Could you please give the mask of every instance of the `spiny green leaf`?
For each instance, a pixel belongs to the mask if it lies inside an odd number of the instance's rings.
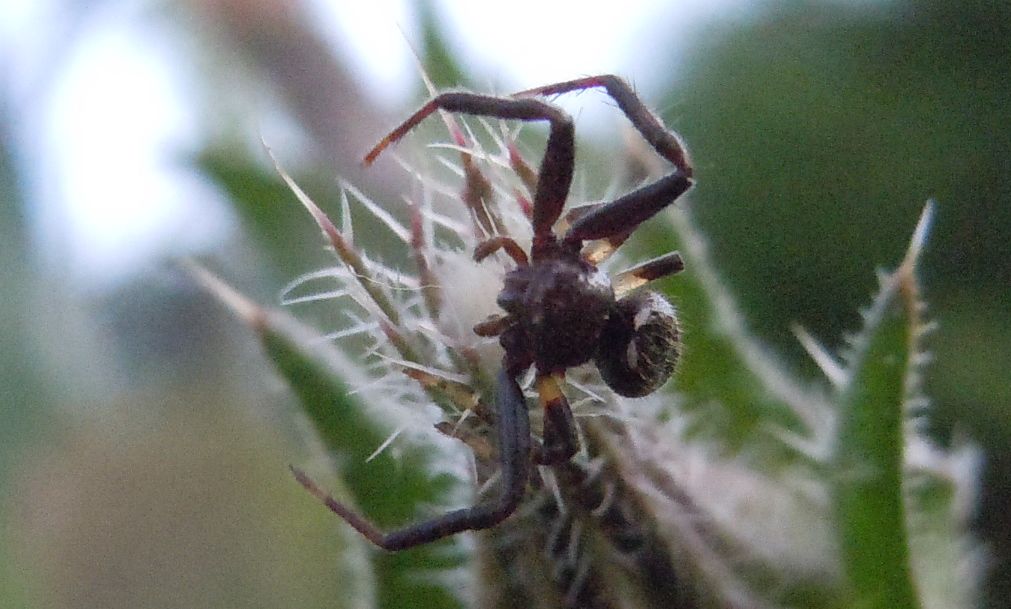
[[[922,331],[915,266],[925,239],[931,208],[928,204],[917,228],[907,256],[897,270],[883,279],[882,290],[867,313],[865,328],[856,341],[847,378],[838,395],[840,416],[835,444],[833,490],[843,563],[858,606],[867,608],[912,609],[921,606],[914,586],[908,547],[908,530],[903,492],[906,413],[920,358],[918,339]]]

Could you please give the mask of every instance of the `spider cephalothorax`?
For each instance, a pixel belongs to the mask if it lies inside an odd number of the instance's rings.
[[[577,250],[569,247],[556,246],[536,251],[531,264],[521,264],[507,274],[497,302],[509,315],[502,320],[501,342],[506,352],[506,367],[513,373],[518,373],[534,364],[540,374],[563,373],[567,368],[585,363],[593,354],[615,302],[615,296],[610,280],[604,272],[581,258]],[[478,330],[487,333],[483,327]]]
[[[502,488],[496,500],[455,511],[387,534],[318,488],[307,476],[295,469],[299,481],[374,544],[392,551],[434,541],[461,531],[490,528],[513,513],[525,494],[531,462],[549,466],[569,459],[580,449],[574,417],[560,385],[567,369],[594,360],[604,382],[619,395],[638,397],[654,392],[669,379],[679,354],[679,334],[675,309],[661,294],[637,289],[652,280],[679,272],[684,266],[677,252],[666,254],[609,278],[597,265],[643,223],[692,187],[692,168],[679,141],[619,77],[603,75],[544,86],[505,97],[451,91],[436,96],[383,139],[365,158],[366,165],[430,114],[438,110],[505,119],[549,122],[550,131],[532,202],[533,239],[529,255],[510,236],[497,235],[477,245],[474,255],[477,262],[502,249],[517,265],[506,274],[497,302],[506,315],[493,315],[473,328],[481,336],[498,336],[505,353],[497,381],[494,414]],[[554,232],[569,193],[574,167],[574,139],[572,119],[558,107],[533,97],[559,94],[601,86],[655,151],[674,166],[674,172],[610,202],[587,205],[571,210],[566,217],[567,230],[560,236]],[[540,443],[531,441],[526,401],[517,379],[531,367],[535,368],[535,388],[544,411],[544,426]],[[602,242],[606,247],[583,250],[586,242]]]

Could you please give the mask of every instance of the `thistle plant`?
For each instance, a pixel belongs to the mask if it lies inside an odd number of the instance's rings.
[[[964,527],[975,493],[975,455],[970,446],[947,452],[931,444],[921,429],[930,404],[922,389],[929,328],[916,270],[934,211],[928,203],[896,270],[880,273],[880,287],[843,354],[832,355],[800,327],[795,332],[824,377],[798,380],[752,335],[709,259],[705,240],[693,226],[689,206],[678,205],[658,215],[650,228],[681,253],[686,271],[660,285],[678,309],[684,332],[683,352],[671,383],[639,399],[623,398],[609,388],[592,364],[569,369],[563,389],[578,422],[581,450],[571,459],[548,467],[531,466],[532,473],[519,509],[498,526],[397,553],[369,549],[348,527],[348,546],[334,553],[356,580],[340,603],[346,606],[596,607],[847,607],[904,609],[972,606],[980,560]],[[300,479],[322,498],[326,488],[385,530],[498,493],[499,459],[493,407],[502,350],[496,339],[475,335],[474,326],[498,310],[495,299],[510,264],[505,252],[475,263],[473,249],[493,236],[507,236],[529,250],[531,204],[539,177],[510,124],[442,115],[450,140],[396,157],[417,187],[400,201],[376,201],[347,183],[337,204],[317,204],[277,163],[277,171],[321,230],[337,266],[300,276],[281,290],[281,303],[295,314],[303,303],[323,300],[342,310],[346,324],[321,335],[285,311],[258,306],[203,269],[194,271],[205,285],[250,325],[299,400],[325,458]],[[410,269],[385,264],[359,244],[351,219],[354,206],[372,215],[406,251]],[[606,239],[589,243],[612,276],[642,258]],[[627,150],[628,167],[649,167],[641,150]],[[539,408],[529,409],[534,436],[543,428]],[[534,404],[533,379],[528,374],[519,384]]]

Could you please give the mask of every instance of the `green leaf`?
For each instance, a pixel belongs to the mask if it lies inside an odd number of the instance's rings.
[[[907,411],[917,380],[917,367],[922,359],[917,341],[922,331],[916,274],[916,264],[927,232],[931,207],[929,203],[922,216],[906,258],[895,272],[884,277],[881,291],[866,314],[865,328],[855,342],[847,377],[838,394],[839,415],[834,458],[833,494],[844,568],[859,607],[897,609],[921,607],[914,585],[909,553],[907,515],[904,492],[904,451],[906,444]]]
[[[436,8],[430,0],[423,0],[416,3],[415,7],[418,14],[419,27],[422,37],[421,61],[425,72],[438,89],[455,88],[469,85],[469,80],[465,71],[456,60],[458,54],[449,48],[443,20],[438,13]]]
[[[204,285],[251,326],[260,338],[267,354],[296,395],[327,450],[340,458],[342,481],[363,514],[381,527],[401,526],[417,518],[416,507],[438,501],[448,488],[449,478],[431,480],[428,455],[419,449],[405,448],[396,460],[389,451],[376,452],[392,431],[376,421],[365,406],[351,398],[347,375],[357,368],[311,330],[282,312],[260,308],[202,268],[192,268]],[[443,544],[434,544],[399,553],[375,553],[374,558],[378,596],[377,605],[381,607],[411,606],[421,608],[455,607],[459,604],[437,581],[429,582],[421,575],[424,571],[450,569],[459,562],[446,552]],[[346,526],[335,517],[335,526]],[[299,492],[299,487],[293,483],[293,492]]]
[[[279,280],[285,280],[305,270],[308,261],[321,261],[317,240],[305,239],[306,221],[299,214],[291,213],[289,188],[277,173],[252,157],[243,147],[236,145],[220,145],[204,149],[194,160],[200,172],[221,188],[242,220],[244,228],[255,239],[260,251],[267,254]],[[300,181],[310,184],[327,197],[335,192],[329,185],[332,181],[299,175]]]

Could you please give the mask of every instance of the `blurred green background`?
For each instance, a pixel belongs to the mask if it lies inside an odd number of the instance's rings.
[[[379,134],[425,95],[410,65],[409,39],[438,85],[505,91],[539,85],[520,60],[483,48],[479,32],[498,23],[527,59],[559,57],[553,81],[608,70],[628,76],[689,144],[699,180],[690,204],[735,295],[756,332],[803,375],[817,377],[788,329],[796,321],[836,348],[875,288],[874,267],[897,263],[925,199],[938,200],[937,221],[924,268],[926,295],[939,326],[929,341],[935,356],[928,375],[932,433],[939,443],[970,440],[983,448],[982,491],[973,526],[989,557],[985,606],[1011,607],[1011,386],[1006,375],[1011,352],[1011,3],[986,1],[725,2],[703,10],[698,3],[607,8],[626,17],[584,23],[578,9],[552,16],[522,11],[479,13],[448,3],[395,3],[400,13],[366,15],[341,3],[198,0],[169,4],[107,1],[103,3],[47,2],[42,13],[4,5],[0,17],[35,34],[0,42],[0,229],[3,340],[0,364],[0,601],[2,607],[338,607],[350,576],[335,569],[341,529],[289,479],[286,465],[311,458],[301,420],[246,329],[196,288],[175,262],[181,255],[196,255],[262,304],[276,304],[280,288],[297,275],[330,264],[314,228],[270,169],[259,142],[261,134],[319,201],[333,204],[339,175],[393,206],[407,185],[389,163],[363,173],[357,160]],[[105,95],[130,97],[162,76],[175,83],[168,117],[157,103],[131,109],[145,121],[181,126],[182,136],[154,151],[109,148],[131,124],[92,112],[90,85]],[[159,60],[143,79],[113,70],[67,95],[85,50],[122,36],[119,27],[157,42]],[[589,93],[565,104],[576,113],[589,167],[605,168],[622,143],[607,104]],[[94,151],[63,162],[103,168],[110,199],[79,197],[80,180],[61,182],[48,151]],[[395,32],[381,41],[406,68],[376,83],[351,38],[374,31]],[[106,224],[132,236],[103,258],[96,256]],[[341,314],[321,307],[305,310],[308,320],[326,330]],[[130,158],[155,153],[162,173],[137,172]],[[606,171],[586,172],[589,190],[598,192],[613,182]],[[58,100],[79,111],[69,123],[52,119]],[[610,56],[580,56],[595,40]],[[542,37],[519,31],[534,20]],[[121,58],[130,48],[121,42],[109,52]],[[149,226],[133,234],[130,221]]]

